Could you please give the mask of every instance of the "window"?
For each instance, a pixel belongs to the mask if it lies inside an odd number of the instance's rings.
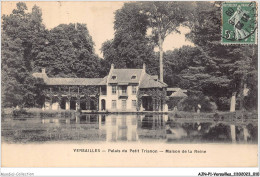
[[[132,86],[132,93],[134,96],[137,92],[137,90],[136,86]]]
[[[122,86],[122,94],[126,94],[127,90],[127,86]]]
[[[135,78],[136,80],[136,75],[134,75],[130,78],[134,80]]]
[[[113,95],[116,94],[116,88],[117,90],[116,86],[112,86],[112,93]]]
[[[107,90],[106,86],[101,86],[101,95],[106,95],[107,94]]]
[[[112,109],[116,109],[117,108],[117,104],[116,100],[112,100]]]
[[[122,100],[122,110],[126,110],[127,105],[126,100]]]
[[[114,74],[112,77],[112,80],[115,80],[117,78]]]
[[[132,100],[132,108],[135,109],[136,107],[136,100]]]

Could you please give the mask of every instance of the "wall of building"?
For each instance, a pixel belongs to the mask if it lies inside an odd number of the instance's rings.
[[[54,102],[51,104],[50,102],[46,101],[45,102],[43,106],[43,110],[59,110],[59,103],[58,102]]]
[[[127,97],[119,97],[122,91],[120,86],[116,86],[117,88],[117,92],[116,94],[112,94],[112,85],[108,85],[107,88],[107,94],[105,97],[104,95],[100,95],[100,102],[99,100],[100,107],[101,109],[101,100],[104,99],[106,100],[106,110],[111,111],[122,111],[123,109],[122,104],[122,100],[126,100],[126,109],[123,111],[136,111],[136,108],[133,108],[132,105],[132,100],[136,100],[137,103],[137,96],[136,94],[132,94],[132,85],[128,85],[127,88]],[[116,100],[117,106],[117,108],[115,109],[112,108],[112,100]],[[136,89],[138,92],[138,85],[136,85]]]

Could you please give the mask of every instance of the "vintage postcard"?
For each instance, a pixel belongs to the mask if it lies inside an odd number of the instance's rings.
[[[1,9],[1,155],[1,167],[8,167],[258,167],[258,28],[258,3],[254,1],[224,1],[220,2],[204,1],[144,1],[93,2],[83,1],[79,2],[67,1],[1,1]],[[256,176],[258,172],[249,174]]]

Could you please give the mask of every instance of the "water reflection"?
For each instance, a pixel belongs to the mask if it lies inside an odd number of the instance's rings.
[[[21,118],[4,118],[2,122],[2,133],[3,141],[11,143],[24,143],[35,142],[58,141],[73,141],[118,142],[127,142],[148,141],[171,143],[257,143],[257,124],[247,123],[239,123],[235,124],[230,122],[199,121],[180,119],[173,119],[165,115],[154,114],[146,115],[113,115],[97,114],[77,115],[77,114],[70,117],[65,117],[59,116],[59,118],[51,117]]]

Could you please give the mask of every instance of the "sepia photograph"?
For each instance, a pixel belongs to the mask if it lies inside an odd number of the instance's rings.
[[[1,167],[8,167],[258,167],[258,162],[258,3],[254,1],[120,1],[113,2],[79,1],[1,1]],[[256,170],[251,176],[259,176]],[[240,175],[231,173],[226,175]],[[204,176],[199,173],[195,176]]]

